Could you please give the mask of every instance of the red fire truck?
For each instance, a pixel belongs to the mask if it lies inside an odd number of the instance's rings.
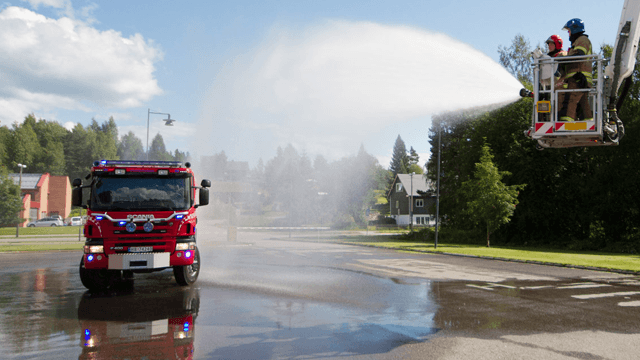
[[[90,174],[85,178],[89,182],[83,186],[81,179],[73,179],[72,202],[74,206],[81,206],[87,209],[87,221],[84,227],[85,242],[84,253],[79,266],[80,277],[84,286],[91,290],[105,289],[122,280],[133,279],[133,273],[144,273],[172,268],[176,281],[183,286],[193,284],[197,279],[200,269],[200,256],[196,242],[196,207],[208,204],[210,180],[202,180],[200,187],[195,186],[195,177],[189,162],[167,161],[102,160],[94,162]],[[194,203],[197,189],[199,194],[198,204]],[[84,200],[82,195],[88,195]]]

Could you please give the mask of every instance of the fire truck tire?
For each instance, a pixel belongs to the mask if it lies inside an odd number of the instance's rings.
[[[108,270],[99,269],[101,270],[88,269],[84,268],[84,256],[80,263],[79,272],[81,281],[84,286],[91,291],[103,290],[108,288],[112,283],[113,277]]]
[[[200,259],[199,250],[196,248],[194,255],[194,260],[192,265],[180,266],[174,266],[173,269],[175,279],[178,284],[182,286],[188,286],[196,282],[199,274],[200,268]]]

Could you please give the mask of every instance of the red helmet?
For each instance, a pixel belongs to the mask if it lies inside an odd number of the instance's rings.
[[[547,39],[545,43],[548,43],[553,42],[555,45],[556,50],[562,50],[563,44],[562,38],[558,35],[552,35]]]

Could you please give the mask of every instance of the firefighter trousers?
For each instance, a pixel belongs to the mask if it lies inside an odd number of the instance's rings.
[[[578,106],[581,106],[582,114],[581,120],[593,120],[593,116],[591,107],[589,103],[589,93],[588,88],[582,88],[584,91],[565,93],[562,103],[562,107],[558,114],[559,121],[575,121]],[[574,89],[582,89],[574,78],[569,78],[567,81],[567,89],[573,90]]]

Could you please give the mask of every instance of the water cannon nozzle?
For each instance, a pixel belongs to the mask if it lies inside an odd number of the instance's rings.
[[[525,88],[522,88],[519,93],[520,96],[524,98],[526,97],[530,97],[533,98],[534,96],[533,92],[532,92]]]

